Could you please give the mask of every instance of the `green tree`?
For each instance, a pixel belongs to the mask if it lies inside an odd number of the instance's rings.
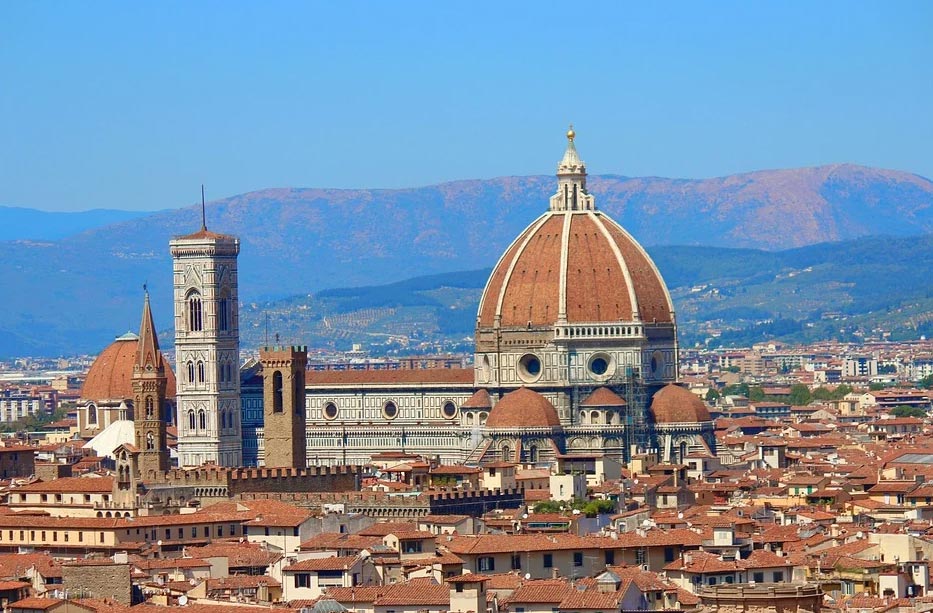
[[[878,391],[884,389],[885,385],[882,383],[873,382],[869,384],[869,390],[872,391]]]
[[[925,376],[918,381],[918,387],[925,389],[933,389],[933,374]]]
[[[535,513],[559,513],[564,510],[564,503],[552,500],[548,500],[546,501],[542,501],[535,503],[533,509]]]
[[[893,408],[890,413],[897,417],[911,417],[922,418],[927,416],[926,411],[918,407],[902,405]]]
[[[710,389],[707,393],[705,397],[706,401],[710,403],[713,403],[721,397],[720,393],[714,389]]]
[[[726,371],[732,373],[737,373],[741,372],[741,370],[739,366],[733,365],[726,368]]]
[[[748,387],[748,396],[749,400],[756,402],[765,400],[765,395],[761,387]]]
[[[749,397],[749,387],[747,383],[741,383],[739,384],[729,385],[723,388],[722,393],[723,396],[727,396],[734,395],[743,396],[747,398]]]
[[[853,391],[852,387],[846,384],[839,384],[833,391],[833,399],[843,399],[847,395]]]
[[[834,398],[834,391],[822,386],[817,388],[812,391],[811,396],[813,400],[819,400],[823,401],[830,400]]]
[[[614,504],[611,500],[596,499],[588,502],[582,507],[581,511],[586,517],[593,518],[600,514],[609,513],[613,512],[616,509]]]
[[[796,384],[791,387],[791,392],[788,400],[795,406],[805,406],[811,402],[812,398],[809,388],[803,384]]]

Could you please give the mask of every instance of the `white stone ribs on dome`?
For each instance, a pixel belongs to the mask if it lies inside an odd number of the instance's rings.
[[[650,267],[663,292],[670,317],[671,323],[675,323],[675,312],[670,294],[667,285],[653,260],[639,242],[635,240],[633,236],[618,223],[614,220],[607,216],[601,215],[605,222],[613,224],[614,227],[627,238],[630,242],[641,254]],[[616,241],[610,241],[614,248],[617,249]],[[629,290],[632,291],[633,285],[629,280]],[[627,268],[624,269],[628,275]]]
[[[572,215],[565,215],[564,218],[561,237],[561,245],[559,283],[558,324],[562,324],[567,322],[567,273],[569,253],[568,249]]]
[[[594,224],[598,228],[610,247],[622,272],[625,279],[631,306],[631,318],[634,322],[640,319],[638,302],[633,281],[627,264],[618,246],[605,226],[603,222],[605,216],[595,212],[587,212]]]
[[[508,269],[500,287],[495,312],[496,324],[501,317],[502,305],[514,270],[521,256],[524,252],[529,242],[537,235],[537,231],[552,215],[546,212],[534,222],[530,227],[518,249],[514,253]],[[507,255],[511,249],[506,251]],[[498,263],[495,269],[495,271],[498,267]]]

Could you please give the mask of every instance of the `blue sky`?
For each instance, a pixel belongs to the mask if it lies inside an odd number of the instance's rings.
[[[110,208],[154,210],[196,202],[202,181],[211,199],[268,187],[405,187],[466,178],[552,173],[561,153],[567,122],[576,124],[579,148],[591,172],[702,178],[759,169],[853,162],[933,175],[933,2],[688,2],[660,3],[472,2],[21,2],[0,6],[0,204],[55,210]]]

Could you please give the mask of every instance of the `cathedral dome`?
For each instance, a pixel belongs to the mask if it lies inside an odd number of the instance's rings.
[[[515,328],[548,327],[561,324],[624,322],[673,323],[673,305],[661,275],[644,249],[621,226],[596,209],[594,199],[586,190],[586,170],[576,151],[572,131],[568,133],[568,149],[558,167],[558,192],[551,198],[549,211],[529,225],[508,248],[495,266],[481,298],[477,320],[478,328]]]
[[[136,334],[128,333],[119,337],[98,355],[88,372],[81,390],[81,398],[86,400],[129,399],[133,398],[132,380],[134,364],[136,363],[139,338]],[[174,399],[176,388],[175,378],[171,368],[165,364],[166,384],[166,397]]]
[[[650,409],[656,424],[663,424],[710,422],[711,416],[703,401],[687,389],[670,383],[657,392],[652,399]]]
[[[544,396],[528,388],[522,387],[503,396],[494,406],[485,424],[487,428],[529,428],[552,427],[560,426],[560,420],[556,409]]]

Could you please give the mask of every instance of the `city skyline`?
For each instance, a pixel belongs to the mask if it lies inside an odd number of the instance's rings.
[[[916,70],[933,56],[929,6],[921,3],[877,4],[692,5],[684,3],[645,7],[598,4],[588,13],[567,15],[560,7],[529,4],[452,6],[411,3],[402,9],[377,5],[278,4],[271,7],[163,4],[159,8],[113,4],[84,7],[25,5],[7,8],[8,19],[0,27],[0,67],[12,85],[0,94],[0,111],[6,119],[0,151],[0,205],[64,211],[103,208],[157,210],[188,205],[202,182],[212,199],[269,187],[410,187],[460,179],[538,174],[551,166],[555,131],[573,121],[585,143],[593,174],[617,173],[629,176],[708,177],[755,170],[853,162],[933,176],[933,159],[924,145],[933,137],[933,120],[927,110],[933,84]]]

